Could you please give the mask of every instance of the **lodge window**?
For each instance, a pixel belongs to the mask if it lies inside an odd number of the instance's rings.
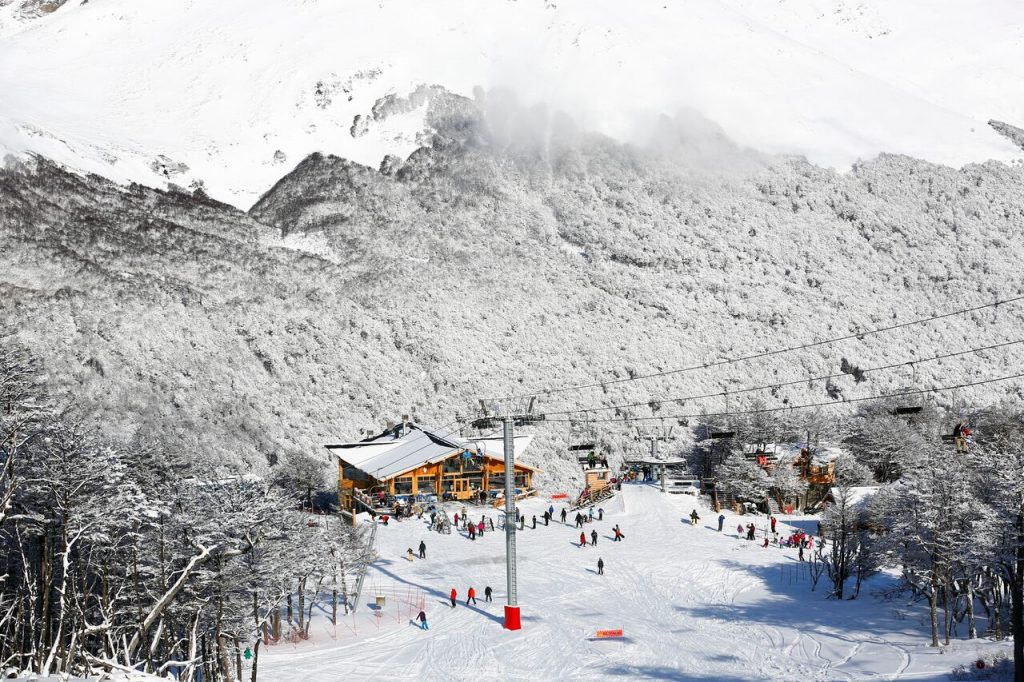
[[[395,494],[411,494],[412,490],[412,477],[400,477],[395,479]]]
[[[461,464],[459,456],[453,456],[443,461],[443,469],[444,473],[459,473],[461,470]]]
[[[525,472],[515,472],[515,488],[523,488],[527,487],[527,477]]]

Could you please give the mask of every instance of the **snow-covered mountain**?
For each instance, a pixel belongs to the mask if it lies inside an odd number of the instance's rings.
[[[416,0],[159,1],[155,0],[100,0],[57,2],[4,0],[0,6],[0,145],[10,153],[34,152],[70,166],[121,181],[205,187],[210,196],[247,208],[292,165],[313,152],[330,153],[376,167],[387,152],[403,157],[416,148],[426,106],[423,85],[439,85],[459,95],[505,87],[523,103],[568,113],[582,129],[602,132],[622,141],[647,141],[655,116],[691,109],[714,122],[736,143],[764,151],[803,154],[814,162],[839,168],[886,151],[952,165],[1021,157],[1021,151],[984,124],[992,118],[1018,125],[1024,120],[1024,5],[1014,0],[885,2],[881,0],[694,0],[686,2],[622,2],[618,0],[449,0],[427,3]]]
[[[99,177],[79,177],[42,160],[0,172],[0,323],[45,362],[53,389],[120,441],[141,437],[212,464],[266,465],[267,457],[320,452],[325,441],[351,439],[403,413],[433,427],[469,413],[478,398],[643,374],[813,341],[1023,294],[1019,254],[1024,251],[1024,169],[994,162],[957,169],[887,154],[840,174],[795,158],[748,153],[716,137],[710,124],[695,142],[693,117],[661,125],[659,150],[642,150],[566,127],[555,139],[523,132],[509,145],[507,130],[529,131],[536,111],[467,100],[433,90],[425,121],[437,134],[407,159],[389,158],[382,171],[329,155],[310,155],[267,191],[249,213],[191,194],[118,186]],[[874,372],[865,380],[805,381],[843,368],[899,364],[1018,339],[1024,308],[1019,303],[759,362],[543,397],[543,411],[636,404],[596,415],[645,418],[865,397],[911,385],[925,389],[1020,373],[1019,346]],[[545,470],[544,486],[568,485],[577,472],[563,455],[568,426],[551,421],[525,457]],[[935,397],[939,405],[977,405],[1020,396],[1020,383],[1006,382]],[[627,423],[602,425],[600,437],[618,454],[637,446]],[[725,392],[791,380],[794,386],[721,399]]]

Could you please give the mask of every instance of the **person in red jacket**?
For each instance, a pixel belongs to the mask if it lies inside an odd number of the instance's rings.
[[[457,602],[457,592],[455,588],[452,588],[450,594],[451,608],[455,609]]]
[[[471,586],[468,591],[467,602],[468,606],[471,600],[473,604],[477,603],[475,594],[475,589]]]
[[[580,546],[582,547],[586,546],[587,542],[586,541],[586,534],[581,532],[580,539]]]

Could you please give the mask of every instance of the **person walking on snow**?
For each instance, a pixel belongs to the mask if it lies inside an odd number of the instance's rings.
[[[421,542],[419,545],[419,556],[421,559],[425,559],[426,553],[426,547],[425,542],[421,540]]]
[[[603,508],[599,508],[598,511],[598,519],[599,521],[603,521]]]
[[[581,532],[580,539],[580,544],[581,548],[586,546],[586,537],[585,533]]]
[[[592,530],[591,537],[591,542],[592,546],[597,544],[598,535],[596,529]]]
[[[720,514],[718,518],[718,530],[720,533],[723,529],[723,526],[726,518],[724,514]]]
[[[477,603],[475,589],[472,587],[470,587],[467,594],[467,605],[469,605],[471,600],[474,605]]]
[[[429,630],[426,616],[424,611],[422,609],[418,614],[417,618],[420,622],[420,628],[423,630]]]
[[[555,511],[553,505],[550,505],[548,511],[549,517],[553,518]]]
[[[532,525],[531,529],[536,529],[537,522],[536,520],[536,516],[534,515],[532,515]]]
[[[459,523],[460,519],[459,514],[460,513],[456,512],[454,514],[454,525],[457,529],[459,527]]]
[[[478,534],[482,539],[483,535],[484,537],[485,525],[482,519],[477,525],[478,533]]]
[[[471,540],[475,541],[476,537],[476,528],[475,524],[468,524],[468,533]]]
[[[738,524],[737,529],[737,533],[738,537],[742,536],[744,532],[744,529],[742,524]]]
[[[547,527],[551,518],[551,512],[547,511],[546,511],[544,515],[544,523],[545,527]]]
[[[455,608],[457,604],[457,592],[455,588],[452,588],[450,594],[451,608]]]
[[[485,589],[485,602],[491,602],[492,600],[492,589],[490,586],[486,586]]]
[[[697,521],[698,521],[700,517],[699,516],[695,509],[693,509],[690,515],[691,523],[691,525],[697,525]]]
[[[567,515],[567,510],[563,507],[561,511],[561,521],[564,525],[565,524]]]
[[[581,528],[583,527],[583,517],[578,511],[575,519],[576,527]]]
[[[594,519],[594,509],[592,505],[589,509],[589,520],[591,523]]]
[[[777,521],[776,517],[772,516],[771,515],[770,520],[771,531],[773,534],[776,533],[776,530]]]
[[[598,575],[602,575],[605,573],[603,572],[604,564],[603,559],[599,557],[597,564],[598,570]]]

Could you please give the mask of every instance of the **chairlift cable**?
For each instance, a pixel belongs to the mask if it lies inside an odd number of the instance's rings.
[[[596,412],[605,410],[647,406],[652,402],[661,403],[694,400],[767,390],[785,387],[800,384],[852,376],[852,372],[840,372],[831,374],[771,384],[739,389],[731,391],[719,391],[697,395],[684,396],[668,398],[657,398],[633,403],[612,405],[600,407],[596,406],[583,407],[570,410],[546,411],[545,415],[561,415]],[[858,370],[864,373],[882,371],[915,364],[930,362],[1000,348],[1017,344],[1024,343],[1024,339],[1020,339],[931,357],[908,362],[906,361]]]
[[[709,417],[720,417],[772,413],[795,409],[803,409],[827,406],[836,406],[881,399],[940,392],[1010,380],[1024,377],[1024,373],[1006,376],[949,386],[906,391],[835,401],[831,401],[793,405],[777,408],[767,408],[739,411],[682,414],[669,417],[675,419],[683,419]],[[596,422],[606,422],[627,421],[624,417],[595,419]],[[662,417],[631,417],[629,421],[646,421],[654,419],[662,419]],[[568,419],[545,419],[546,422],[555,423],[568,421]]]
[[[1022,295],[981,305],[887,326],[867,330],[813,342],[705,363],[647,374],[582,384],[543,389],[530,393],[510,396],[514,399],[535,396],[543,396],[597,387],[605,388],[610,385],[700,370],[788,353],[800,350],[828,345],[851,339],[861,339],[866,336],[873,335],[986,309],[1014,303],[1024,300]]]

